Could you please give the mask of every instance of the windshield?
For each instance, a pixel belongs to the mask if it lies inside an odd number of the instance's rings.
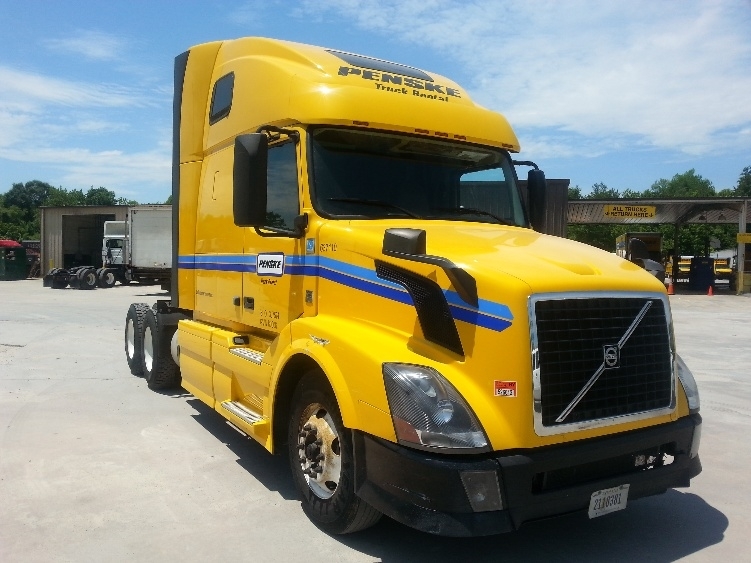
[[[510,160],[505,152],[494,148],[381,132],[350,129],[318,128],[311,133],[314,196],[316,209],[325,216],[372,219],[398,216],[425,219],[446,219],[526,226],[525,220]]]

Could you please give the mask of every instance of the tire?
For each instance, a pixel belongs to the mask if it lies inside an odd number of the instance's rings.
[[[143,347],[142,370],[144,376],[150,389],[155,390],[169,389],[179,386],[181,380],[179,368],[172,358],[170,347],[171,340],[177,327],[171,326],[159,326],[158,317],[154,309],[147,309],[145,316],[143,334]]]
[[[102,288],[110,288],[114,286],[116,282],[116,275],[111,269],[107,268],[103,268],[99,271],[98,278],[98,286]]]
[[[356,532],[374,525],[383,515],[355,494],[354,489],[355,470],[351,434],[342,424],[340,412],[332,391],[324,375],[318,370],[314,370],[303,376],[294,393],[291,408],[292,414],[288,431],[289,460],[295,484],[302,497],[302,507],[307,516],[318,527],[329,534],[344,534]]]
[[[83,290],[88,290],[95,289],[97,285],[97,277],[95,269],[91,268],[83,268],[78,271],[76,275],[79,281],[78,285],[78,289]]]
[[[51,287],[54,289],[63,289],[67,287],[69,282],[70,276],[67,270],[63,269],[57,269],[51,276]]]
[[[144,303],[132,303],[129,308],[126,317],[124,340],[126,359],[132,375],[142,375],[143,349],[143,337],[145,316],[150,307]]]
[[[52,284],[54,276],[60,269],[58,268],[52,268],[43,278],[43,287],[52,287]]]

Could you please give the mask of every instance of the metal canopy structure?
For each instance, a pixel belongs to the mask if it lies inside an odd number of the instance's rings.
[[[675,225],[694,224],[727,224],[748,225],[751,221],[751,198],[716,198],[642,199],[572,200],[568,202],[568,224],[671,224]],[[637,209],[647,207],[654,208],[654,215],[644,213],[649,216],[632,216],[640,213],[607,214],[607,209],[617,206]]]
[[[751,291],[751,260],[747,260],[744,238],[748,239],[747,228],[751,221],[751,198],[715,198],[645,199],[571,200],[567,207],[567,224],[671,224],[675,226],[674,240],[673,271],[678,272],[679,249],[679,230],[683,225],[696,224],[714,225],[721,224],[737,224],[739,233],[737,252],[738,276],[738,293]]]

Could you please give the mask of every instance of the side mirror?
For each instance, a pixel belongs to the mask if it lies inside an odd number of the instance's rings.
[[[529,217],[532,228],[539,232],[544,232],[547,200],[547,185],[544,172],[538,169],[531,169],[528,173],[527,186],[529,209]]]
[[[426,231],[422,230],[407,228],[395,228],[393,229],[387,229],[384,234],[383,245],[382,250],[384,254],[397,253],[411,255],[422,255],[426,254]]]
[[[268,142],[266,134],[261,133],[241,135],[235,138],[234,148],[233,183],[233,210],[234,222],[237,226],[246,227],[263,227],[266,221]]]

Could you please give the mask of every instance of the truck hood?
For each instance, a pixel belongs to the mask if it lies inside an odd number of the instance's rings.
[[[371,221],[352,221],[341,236],[329,233],[343,242],[342,247],[375,259],[396,263],[404,268],[412,269],[409,261],[385,256],[382,252],[383,236],[386,229],[393,228],[423,229],[426,233],[427,254],[448,259],[475,278],[480,299],[492,299],[498,288],[529,294],[568,291],[664,291],[664,285],[638,266],[600,249],[563,238],[541,234],[525,228],[451,221],[401,221],[379,221],[377,226]]]

